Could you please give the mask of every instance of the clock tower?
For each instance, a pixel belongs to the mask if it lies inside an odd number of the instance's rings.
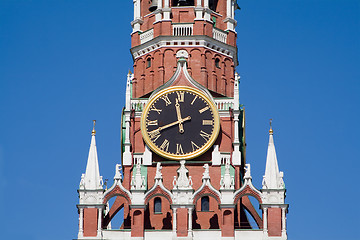
[[[131,38],[134,73],[129,72],[126,83],[126,103],[122,113],[121,130],[121,160],[115,166],[114,182],[110,188],[104,190],[99,170],[94,128],[93,131],[86,172],[82,177],[79,189],[79,226],[78,239],[266,239],[287,239],[286,218],[288,206],[285,202],[285,186],[283,180],[283,173],[279,171],[273,137],[273,129],[269,130],[269,143],[262,189],[253,187],[250,164],[246,163],[245,122],[245,113],[239,102],[239,76],[234,69],[238,65],[234,14],[238,7],[236,0],[133,0],[134,10]],[[120,215],[122,223],[119,229],[112,228],[111,220]]]

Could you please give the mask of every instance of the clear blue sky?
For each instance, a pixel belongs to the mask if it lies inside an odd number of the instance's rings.
[[[113,179],[115,164],[120,162],[120,120],[121,110],[124,105],[124,90],[127,71],[132,68],[132,58],[129,51],[132,14],[132,0],[127,0],[0,0],[0,201],[2,208],[0,221],[1,239],[59,240],[76,238],[78,229],[77,190],[81,175],[85,170],[93,118],[97,120],[97,142],[101,174],[106,178]],[[268,134],[268,120],[272,117],[279,164],[280,168],[285,174],[285,182],[288,190],[286,201],[290,206],[288,217],[288,233],[291,240],[345,239],[350,240],[358,239],[359,217],[360,211],[357,202],[360,196],[358,189],[360,162],[359,154],[360,118],[360,2],[355,0],[238,0],[241,10],[237,11],[238,53],[240,63],[237,70],[241,76],[240,101],[246,106],[247,138],[247,161],[252,164],[253,183],[259,188],[264,173]]]

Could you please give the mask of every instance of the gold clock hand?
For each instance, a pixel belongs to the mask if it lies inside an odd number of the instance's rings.
[[[189,116],[185,118],[163,126],[149,132],[147,133],[150,135],[151,135],[157,132],[161,132],[160,131],[175,125],[181,123],[182,123],[191,119],[191,117]]]
[[[177,115],[178,121],[181,120],[180,103],[179,105],[178,100],[176,97],[176,104],[175,104]],[[184,133],[184,130],[183,125],[180,121],[179,126],[179,131],[180,133]]]

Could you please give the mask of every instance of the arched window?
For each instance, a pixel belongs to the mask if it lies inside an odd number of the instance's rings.
[[[209,197],[207,196],[205,196],[201,198],[201,211],[209,211]]]
[[[161,203],[162,205],[161,200],[161,198],[157,197],[154,199],[154,213],[161,213],[162,211],[162,210],[161,207],[162,209]]]
[[[220,60],[221,59],[217,58],[215,60],[215,66],[218,68],[220,68]]]
[[[146,68],[152,67],[151,66],[151,59],[149,56],[146,61]]]

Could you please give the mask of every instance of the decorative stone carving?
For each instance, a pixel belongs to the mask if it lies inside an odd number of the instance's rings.
[[[201,178],[206,179],[204,178],[209,179],[210,179],[209,170],[209,165],[208,164],[204,164],[203,168],[205,169],[204,174],[203,172],[203,177]]]
[[[121,180],[122,178],[121,172],[122,168],[121,170],[121,166],[120,164],[116,164],[115,169],[115,173],[114,180]]]
[[[157,163],[156,172],[155,179],[162,179],[162,175],[161,171],[162,167],[160,162]]]
[[[279,184],[279,187],[278,185],[279,189],[284,189],[285,188],[285,184],[283,180],[284,173],[281,171],[280,170],[279,182],[278,180]]]
[[[192,189],[192,182],[191,177],[192,176],[188,177],[188,171],[186,167],[185,166],[185,160],[181,160],[180,163],[180,168],[177,170],[178,174],[178,178],[174,177],[173,186],[174,184],[174,189]]]
[[[245,164],[245,174],[244,178],[247,179],[251,179],[252,178],[251,175],[251,171],[250,164]]]
[[[176,57],[179,58],[188,58],[189,55],[187,51],[185,50],[180,50],[176,53]]]
[[[136,171],[135,176],[132,176],[131,186],[131,190],[145,190],[145,177],[141,175],[141,165],[139,160],[136,165]]]
[[[224,176],[221,177],[220,184],[220,189],[234,189],[234,177],[231,176],[230,171],[230,165],[229,161],[226,161],[225,166],[225,171]]]

